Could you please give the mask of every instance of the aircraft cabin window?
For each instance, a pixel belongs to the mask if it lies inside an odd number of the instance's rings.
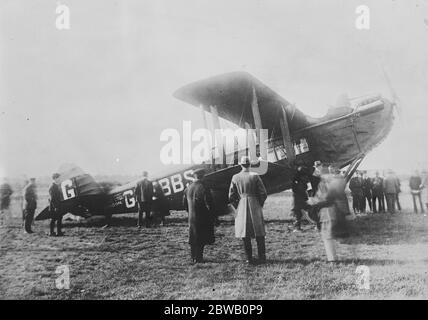
[[[301,138],[299,142],[300,143],[296,143],[295,141],[294,146],[295,154],[298,155],[307,152],[309,152],[309,146],[306,139],[305,138]]]
[[[278,159],[279,160],[283,160],[281,159],[287,158],[285,147],[281,145],[282,146],[276,146],[275,149]]]

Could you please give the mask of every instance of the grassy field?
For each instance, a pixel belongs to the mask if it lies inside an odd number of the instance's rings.
[[[243,261],[244,257],[240,241],[234,238],[233,216],[224,216],[216,230],[216,244],[206,248],[205,255],[207,263],[191,266],[187,241],[187,215],[182,212],[173,213],[167,220],[167,226],[140,230],[136,229],[136,215],[121,215],[113,217],[113,227],[101,230],[102,218],[95,218],[81,223],[69,222],[65,225],[66,236],[62,238],[47,237],[48,221],[38,222],[34,225],[35,235],[26,235],[21,231],[19,201],[14,201],[10,212],[3,216],[0,232],[0,297],[6,299],[255,299],[428,299],[428,217],[411,213],[410,195],[402,194],[403,212],[395,215],[383,214],[361,216],[352,222],[352,236],[338,244],[338,253],[342,261],[336,265],[325,262],[325,253],[318,232],[310,225],[306,225],[302,233],[290,232],[291,221],[288,217],[291,199],[287,192],[268,197],[265,209],[267,236],[266,240],[268,264],[248,267]],[[55,288],[56,268],[61,265],[68,265],[70,272],[70,290],[59,290]],[[356,283],[359,277],[355,270],[361,265],[369,267],[370,289],[359,289]]]

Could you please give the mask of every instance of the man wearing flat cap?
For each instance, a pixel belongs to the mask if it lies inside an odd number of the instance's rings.
[[[265,229],[263,215],[263,206],[267,197],[267,193],[264,185],[260,177],[255,173],[250,171],[250,158],[247,156],[243,156],[240,163],[242,170],[240,173],[233,175],[229,190],[229,201],[237,210],[237,214],[235,218],[235,236],[242,239],[247,259],[247,263],[253,264],[251,239],[256,238],[259,262],[266,263],[265,244]]]
[[[63,236],[62,227],[62,213],[60,205],[61,205],[61,200],[60,179],[60,174],[54,173],[52,176],[53,183],[51,185],[49,189],[49,207],[52,217],[50,223],[50,236]],[[54,229],[56,224],[57,229],[57,233],[55,233]]]
[[[203,180],[206,171],[202,169],[198,169],[193,172],[194,177],[196,180],[188,186],[184,192],[183,200],[183,204],[189,215],[188,217],[189,223],[189,242],[191,250],[191,255],[192,263],[199,263],[203,262],[203,255],[204,245],[213,244],[215,240],[214,233],[214,205],[210,189]]]

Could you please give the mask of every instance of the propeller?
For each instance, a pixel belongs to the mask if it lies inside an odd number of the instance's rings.
[[[384,77],[391,94],[393,101],[393,105],[397,113],[399,118],[402,119],[403,112],[401,99],[398,96],[392,85],[389,77],[384,67],[382,65],[382,69]]]

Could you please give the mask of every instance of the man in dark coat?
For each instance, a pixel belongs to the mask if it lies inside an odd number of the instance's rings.
[[[213,244],[215,240],[214,233],[214,206],[211,191],[204,182],[203,179],[205,173],[203,169],[199,169],[194,172],[195,181],[189,185],[184,192],[183,203],[184,207],[189,214],[189,242],[191,250],[191,255],[192,263],[196,263],[203,262],[203,254],[204,246],[208,244]]]
[[[293,205],[292,212],[295,218],[295,224],[294,222],[295,231],[301,231],[302,210],[307,210],[309,206],[307,203],[308,197],[307,188],[308,182],[309,184],[309,179],[306,168],[302,166],[298,166],[295,176],[293,178],[292,183],[293,201]]]
[[[367,176],[366,172],[362,173],[362,188],[363,192],[362,207],[362,211],[365,212],[366,210],[366,200],[370,208],[369,209],[370,213],[373,212],[372,201],[372,182],[371,178]]]
[[[35,211],[37,207],[37,190],[35,182],[35,178],[31,178],[29,183],[24,187],[23,195],[24,195],[23,212],[24,228],[25,233],[33,233],[31,227],[34,217]]]
[[[141,228],[143,224],[143,213],[145,213],[145,221],[146,227],[150,227],[150,218],[151,220],[150,213],[152,208],[153,194],[153,184],[148,178],[148,174],[145,170],[143,173],[143,179],[137,184],[135,192],[135,196],[138,204],[139,212],[138,223],[138,227]]]
[[[61,229],[62,227],[62,219],[63,213],[61,209],[61,191],[59,186],[60,182],[60,176],[57,172],[52,175],[53,182],[49,189],[49,209],[52,215],[50,226],[50,236],[63,236],[64,234]],[[54,231],[56,223],[57,229],[57,234]]]
[[[383,188],[383,179],[384,178],[380,177],[379,172],[376,172],[375,176],[372,181],[372,199],[373,211],[374,213],[381,212],[385,212],[385,209],[383,205],[384,204],[382,200],[383,200],[384,195]],[[377,207],[376,202],[377,200],[378,205]]]
[[[350,182],[349,183],[349,189],[351,190],[353,201],[353,207],[354,213],[358,214],[362,212],[362,199],[363,197],[362,180],[358,171],[355,176],[351,178]]]
[[[167,199],[165,196],[161,186],[156,180],[154,183],[153,181],[154,190],[153,203],[152,208],[153,214],[155,218],[160,218],[162,225],[165,225],[165,216],[169,216],[169,204]]]
[[[410,177],[409,184],[410,190],[412,195],[414,211],[416,213],[418,213],[417,204],[416,198],[418,198],[422,214],[423,212],[424,214],[424,207],[422,201],[421,196],[423,185],[421,176],[420,176],[418,171],[415,171],[413,175]]]
[[[401,206],[400,202],[399,195],[401,192],[401,184],[400,180],[396,175],[396,179],[398,187],[396,195],[395,200],[396,205],[399,211],[401,212]]]
[[[0,211],[3,212],[3,210],[7,210],[9,208],[10,202],[10,196],[12,195],[13,191],[10,185],[6,179],[4,179],[4,180],[0,187]]]

